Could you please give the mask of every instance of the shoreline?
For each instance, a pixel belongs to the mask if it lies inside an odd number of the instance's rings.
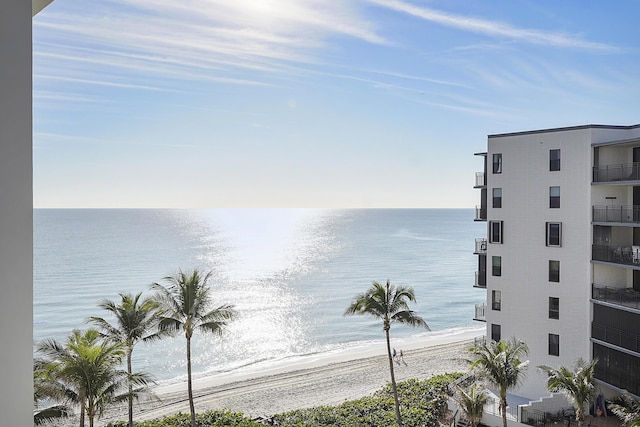
[[[194,380],[194,402],[197,412],[221,409],[241,412],[250,417],[269,416],[291,410],[323,405],[334,405],[369,395],[385,386],[390,380],[388,360],[385,345],[368,346],[316,356],[290,364],[284,364],[257,371],[228,373]],[[404,363],[398,362],[394,365],[396,381],[400,382],[411,378],[424,379],[440,373],[466,370],[468,366],[465,360],[466,349],[473,345],[473,337],[481,335],[478,331],[465,331],[464,333],[415,341],[394,340],[392,345],[404,352]],[[153,419],[180,412],[189,413],[186,382],[157,387],[153,391],[162,401],[148,400],[134,404],[134,419],[139,421]],[[103,425],[110,421],[126,419],[126,405],[110,408],[98,424]]]

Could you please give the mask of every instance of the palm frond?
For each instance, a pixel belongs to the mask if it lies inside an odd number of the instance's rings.
[[[622,427],[640,427],[640,400],[631,395],[627,390],[623,390],[621,395],[624,405],[616,403],[610,403],[609,408],[613,414],[617,416],[622,422]]]

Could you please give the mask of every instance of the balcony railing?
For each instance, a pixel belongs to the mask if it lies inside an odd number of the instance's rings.
[[[592,206],[592,222],[607,222],[630,223],[635,223],[640,222],[640,206]]]
[[[631,288],[617,288],[594,284],[592,286],[592,299],[626,307],[640,310],[640,292],[637,291]]]
[[[607,325],[595,322],[592,322],[592,338],[629,350],[640,354],[640,335]]]
[[[632,181],[640,180],[640,162],[633,162],[635,163],[609,165],[603,166],[597,166],[593,168],[593,182],[609,182]]]
[[[475,307],[475,315],[473,320],[481,321],[485,322],[486,320],[485,311],[486,313],[486,304],[484,303],[482,304],[476,304]]]
[[[486,254],[487,250],[487,239],[485,238],[476,238],[475,241],[475,247],[474,254],[478,255],[479,254]]]
[[[479,288],[486,288],[486,271],[476,271],[475,274],[475,278],[474,287]]]
[[[592,260],[608,262],[620,264],[640,266],[640,246],[623,246],[625,247],[617,246],[593,245],[592,248]]]
[[[486,221],[487,219],[487,211],[486,207],[478,206],[476,206],[475,211],[475,221]]]
[[[475,177],[475,184],[474,188],[482,188],[486,186],[485,172],[476,172]]]
[[[521,411],[521,423],[534,426],[554,426],[573,427],[579,425],[575,418],[575,409],[562,409],[555,413],[545,412],[538,410],[523,407]]]

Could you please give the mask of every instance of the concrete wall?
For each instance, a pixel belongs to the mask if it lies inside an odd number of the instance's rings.
[[[3,0],[0,15],[0,338],[2,345],[0,352],[0,412],[2,419],[0,424],[8,426],[33,426],[32,351],[32,278],[33,274],[32,249],[32,103],[32,72],[31,63],[32,41],[32,5],[30,1],[20,0]]]
[[[530,363],[526,383],[512,393],[531,398],[547,395],[545,376],[537,371],[537,366],[543,364],[555,367],[572,366],[578,357],[590,359],[590,332],[591,240],[591,175],[592,155],[590,128],[558,131],[494,136],[488,140],[488,164],[487,185],[489,195],[494,187],[502,187],[502,208],[488,207],[488,220],[504,220],[504,244],[488,244],[488,261],[495,255],[502,256],[502,277],[493,277],[488,270],[487,291],[500,290],[502,298],[501,311],[487,309],[487,325],[490,333],[491,324],[501,324],[503,340],[514,336],[525,341],[530,349]],[[562,222],[562,247],[546,247],[546,222]],[[560,260],[560,283],[548,282],[548,260]],[[549,171],[549,153],[551,149],[561,149],[561,171]],[[560,298],[560,320],[548,319],[549,296]],[[560,335],[560,356],[548,355],[548,333]],[[556,209],[549,208],[549,190],[550,186],[560,186],[561,207]],[[491,165],[493,153],[502,153],[502,174],[493,174]]]

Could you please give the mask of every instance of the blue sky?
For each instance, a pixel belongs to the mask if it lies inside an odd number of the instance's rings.
[[[33,20],[34,72],[34,207],[472,207],[479,202],[479,191],[473,189],[475,172],[482,170],[482,161],[472,153],[485,150],[487,134],[587,124],[640,124],[640,30],[637,24],[640,1],[566,1],[272,0],[56,0]]]

